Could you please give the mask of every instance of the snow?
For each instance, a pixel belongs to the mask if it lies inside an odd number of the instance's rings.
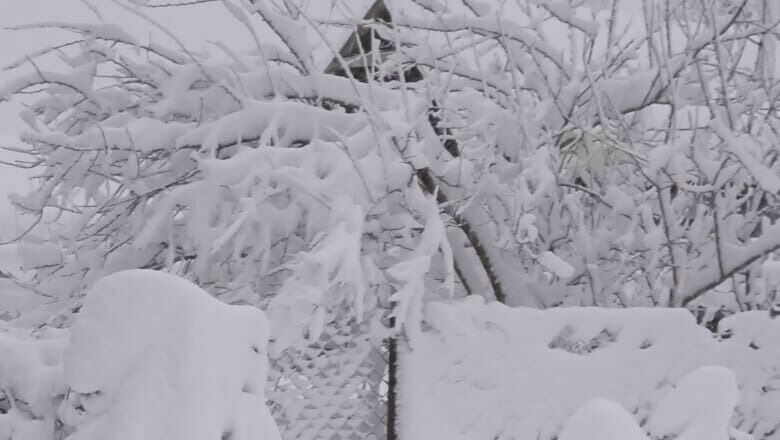
[[[740,434],[745,438],[751,438],[747,434],[741,433],[730,427],[732,415],[739,401],[739,392],[735,373],[728,368],[715,366],[703,366],[687,374],[678,381],[674,388],[662,397],[657,403],[643,430],[632,415],[619,404],[611,400],[600,398],[595,398],[586,402],[565,422],[559,436],[559,440],[648,440],[648,435],[643,431],[647,430],[651,438],[674,438],[678,440],[726,440]]]
[[[0,306],[0,321],[17,318],[29,312],[34,309],[47,299],[47,298],[34,292],[27,288],[16,283],[11,279],[0,275]]]
[[[595,398],[586,402],[566,421],[559,436],[559,440],[648,440],[647,436],[639,426],[631,414],[618,404],[608,399]]]
[[[144,270],[131,270],[113,274],[97,282],[87,295],[71,330],[44,326],[34,332],[0,323],[0,440],[49,440],[67,433],[69,440],[108,439],[200,439],[229,438],[243,440],[279,440],[279,433],[266,405],[264,392],[268,367],[266,352],[268,325],[262,310],[247,306],[231,306],[222,303],[188,281],[166,273]]]
[[[780,393],[775,391],[777,360],[780,355],[780,324],[765,312],[743,312],[722,320],[719,339],[695,323],[691,313],[683,309],[649,309],[563,308],[543,310],[507,307],[497,303],[485,304],[480,298],[472,297],[448,303],[429,303],[425,309],[425,329],[400,356],[399,420],[402,438],[412,440],[431,438],[465,439],[484,438],[527,438],[573,440],[624,438],[639,440],[645,438],[639,423],[655,438],[677,438],[685,440],[725,439],[730,435],[748,438],[733,427],[749,430],[756,438],[777,439],[774,428],[780,421]]]
[[[680,379],[674,389],[665,395],[658,403],[646,426],[650,433],[657,438],[673,436],[678,440],[728,440],[731,418],[739,401],[739,391],[735,373],[728,368],[715,366],[705,366],[697,369]]]
[[[545,251],[538,256],[537,261],[543,266],[552,272],[557,276],[563,278],[570,278],[574,273],[574,268],[567,262],[550,251]]]
[[[67,341],[67,333],[54,329],[38,332],[34,335],[26,330],[16,329],[0,322],[0,409],[7,398],[10,409],[6,412],[0,411],[0,440],[47,440],[53,438],[54,420],[57,398],[66,392],[60,360]]]
[[[778,249],[780,225],[760,229],[763,237],[732,240],[731,227],[738,217],[763,216],[761,211],[739,212],[709,228],[709,191],[715,199],[735,192],[705,178],[759,181],[759,190],[778,193],[771,135],[713,122],[697,137],[705,160],[689,157],[690,134],[660,142],[644,123],[664,123],[640,107],[678,92],[661,72],[670,71],[681,83],[699,58],[699,42],[683,49],[671,41],[664,56],[667,66],[647,65],[638,54],[649,47],[640,34],[625,55],[577,59],[579,46],[601,34],[588,9],[570,3],[534,1],[541,7],[517,17],[502,6],[492,13],[490,3],[461,2],[476,15],[454,11],[449,3],[417,1],[432,13],[398,12],[398,22],[420,32],[405,32],[410,49],[397,54],[401,63],[430,64],[424,83],[396,84],[394,81],[359,84],[316,74],[323,42],[332,43],[294,3],[275,8],[257,2],[243,3],[274,35],[254,36],[257,53],[240,58],[243,49],[231,44],[216,45],[233,61],[228,64],[179,47],[166,50],[152,42],[132,56],[124,43],[109,47],[105,40],[132,40],[119,26],[76,27],[70,29],[88,37],[81,56],[62,60],[80,66],[71,74],[35,72],[7,84],[1,96],[45,85],[47,97],[29,107],[34,132],[24,138],[47,167],[43,185],[24,203],[31,211],[62,203],[65,210],[88,211],[80,223],[20,249],[42,273],[64,274],[61,304],[74,305],[83,285],[118,267],[176,267],[214,291],[245,301],[268,301],[275,310],[275,347],[302,346],[328,336],[329,312],[336,308],[360,324],[367,315],[375,324],[392,318],[411,346],[403,374],[403,429],[426,438],[644,437],[632,418],[645,422],[654,435],[690,439],[736,435],[731,423],[749,427],[757,436],[771,437],[779,412],[772,379],[778,344],[774,324],[756,316],[726,321],[730,331],[717,343],[685,311],[513,310],[467,301],[468,307],[429,305],[425,325],[421,313],[429,295],[452,296],[457,258],[463,283],[509,303],[544,306],[571,303],[687,304],[729,275],[758,267],[765,255]],[[273,437],[262,395],[265,339],[269,339],[257,310],[222,306],[194,286],[157,273],[114,274],[91,290],[72,335],[64,381],[72,390],[61,410],[73,438]],[[34,391],[41,369],[30,369],[33,380],[14,368],[3,380],[35,406],[57,398],[59,391]],[[426,119],[431,99],[437,99],[443,126],[458,140],[459,157],[452,159]],[[48,419],[40,422],[14,416],[15,435],[52,428]],[[664,190],[659,202],[648,188],[669,188],[665,179],[684,179],[675,201]],[[553,148],[560,130],[577,127],[573,148]],[[441,188],[422,190],[413,174],[430,171]],[[247,15],[226,1],[227,11],[254,33]],[[114,82],[103,70],[115,63],[128,66]],[[13,316],[32,306],[3,298]],[[361,14],[345,13],[344,31],[352,30]],[[9,349],[9,358],[37,365],[35,359]],[[776,283],[773,264],[763,266],[766,283]],[[607,42],[606,52],[621,50],[626,38]],[[748,112],[750,103],[735,96],[734,108]],[[636,164],[607,155],[630,152]],[[170,55],[143,57],[148,46]],[[579,176],[588,182],[576,188],[564,186]],[[319,47],[312,41],[312,26],[322,33]],[[733,79],[745,88],[750,71]],[[336,2],[306,2],[337,10]],[[688,233],[688,211],[698,211]],[[688,111],[669,110],[670,121]]]
[[[716,119],[711,122],[711,126],[718,136],[722,138],[728,148],[751,174],[762,188],[769,192],[776,194],[780,191],[780,177],[772,170],[764,165],[755,155],[763,153],[755,137],[742,135],[738,136],[736,135],[724,125],[723,121]]]
[[[571,6],[569,2],[560,1],[554,2],[548,2],[536,1],[536,3],[549,11],[555,18],[576,28],[587,34],[592,38],[596,38],[599,32],[599,28],[597,23],[585,20],[577,17],[576,12]]]
[[[255,2],[252,6],[247,8],[252,12],[259,13],[268,25],[279,37],[295,56],[298,60],[300,64],[299,68],[306,73],[311,72],[310,57],[314,45],[307,40],[307,35],[306,28],[303,24],[304,20],[294,20],[287,16],[282,15],[274,11],[270,6],[260,2]],[[302,12],[296,9],[296,16]],[[289,6],[294,3],[288,3]]]
[[[230,437],[237,440],[280,438],[265,402],[264,387],[268,366],[265,349],[268,336],[267,322],[261,310],[245,306],[229,306],[221,303],[191,283],[169,274],[145,270],[131,270],[113,274],[96,283],[89,293],[71,333],[71,341],[64,358],[65,380],[71,391],[67,402],[74,404],[64,419],[77,427],[70,440],[106,439],[125,440],[158,439],[210,439]],[[84,408],[83,413],[76,409],[79,405]]]
[[[502,18],[490,17],[467,18],[466,16],[453,14],[442,14],[434,18],[422,18],[416,16],[400,14],[395,16],[395,24],[399,26],[438,32],[454,32],[468,29],[477,34],[484,35],[502,35],[508,39],[531,47],[558,66],[564,66],[563,55],[560,50],[548,42],[542,40],[532,33],[528,31],[516,22]]]
[[[280,146],[286,146],[297,140],[309,140],[320,134],[324,140],[339,141],[338,134],[360,127],[364,119],[351,115],[332,112],[295,102],[262,102],[258,101],[249,103],[240,111],[231,114],[214,123],[195,128],[178,139],[178,147],[201,146],[205,149],[215,149],[219,146],[236,142],[241,139],[250,140],[264,135],[268,136],[267,129],[271,126],[278,126],[278,133],[272,133]],[[299,122],[306,121],[305,125]]]
[[[149,118],[141,118],[134,120],[122,127],[99,127],[90,129],[77,136],[69,137],[59,133],[44,134],[32,133],[26,133],[22,135],[22,139],[29,142],[42,142],[57,145],[62,145],[75,150],[91,151],[104,149],[108,146],[118,149],[129,150],[136,148],[141,151],[151,151],[172,146],[178,138],[193,128],[189,125],[175,122],[163,122]]]

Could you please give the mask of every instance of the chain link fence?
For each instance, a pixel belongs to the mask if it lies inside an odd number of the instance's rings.
[[[300,349],[296,348],[288,349],[275,359],[271,359],[267,395],[272,412],[284,440],[377,440],[386,438],[388,388],[387,383],[388,352],[386,344],[370,337],[368,322],[356,323],[353,318],[333,316],[317,342]]]

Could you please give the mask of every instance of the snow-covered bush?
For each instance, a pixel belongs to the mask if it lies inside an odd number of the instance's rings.
[[[278,439],[279,435],[265,402],[264,391],[268,367],[267,351],[268,325],[263,312],[254,307],[225,305],[188,281],[162,272],[135,270],[118,272],[103,279],[94,285],[77,317],[64,358],[65,380],[69,388],[68,396],[60,411],[65,423],[75,427],[71,440],[96,440],[110,438],[118,440],[164,439],[233,439],[237,440]]]
[[[52,334],[26,338],[19,330],[8,329],[0,338],[0,440],[50,440],[64,437],[70,440],[213,439],[254,440],[279,439],[279,433],[267,407],[264,393],[268,366],[267,351],[268,325],[263,312],[254,307],[225,305],[190,282],[169,274],[146,270],[130,270],[116,273],[97,282],[87,295],[70,331],[51,329]]]

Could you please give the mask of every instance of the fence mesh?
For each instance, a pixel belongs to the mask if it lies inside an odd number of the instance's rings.
[[[277,358],[271,360],[267,393],[272,412],[284,440],[375,440],[385,439],[387,387],[386,381],[387,349],[383,343],[372,339],[369,334],[367,322],[359,323],[343,317],[333,317],[325,328],[318,341],[303,348],[288,349]]]

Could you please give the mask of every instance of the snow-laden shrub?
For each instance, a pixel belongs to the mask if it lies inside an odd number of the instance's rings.
[[[97,282],[88,294],[71,331],[59,331],[54,339],[22,337],[13,332],[0,333],[0,390],[5,394],[0,403],[0,440],[51,440],[64,437],[70,440],[226,439],[241,440],[279,440],[279,433],[267,407],[264,393],[268,368],[267,350],[268,324],[262,311],[253,307],[225,305],[186,280],[166,273],[144,270],[118,272]]]

